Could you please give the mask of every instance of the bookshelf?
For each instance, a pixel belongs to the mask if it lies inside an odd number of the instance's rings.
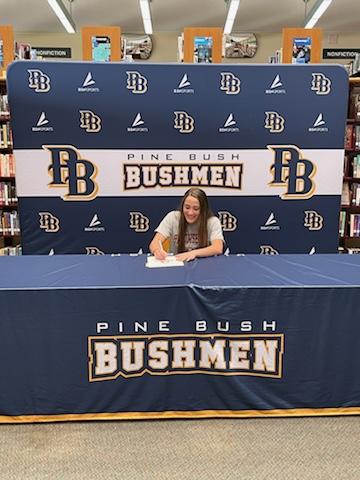
[[[7,97],[6,79],[0,79],[0,255],[15,255],[20,253],[20,231],[15,181],[15,162],[13,153],[12,136],[10,126],[10,118],[9,107]]]
[[[348,117],[346,125],[345,138],[344,174],[339,223],[339,243],[340,251],[347,253],[360,253],[360,78],[350,78],[349,87],[349,102]]]

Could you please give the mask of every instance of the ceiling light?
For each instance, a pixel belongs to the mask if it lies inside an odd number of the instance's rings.
[[[307,16],[305,20],[305,28],[309,29],[314,27],[314,26],[329,6],[333,0],[317,0]]]
[[[234,22],[239,6],[240,0],[230,0],[230,4],[229,6],[226,20],[223,33],[226,34],[230,34],[232,30]]]
[[[153,33],[150,8],[149,1],[150,0],[139,0],[142,17],[144,26],[144,30],[146,34],[151,34]]]
[[[72,18],[70,14],[62,2],[62,0],[48,0],[48,2],[51,7],[65,28],[68,33],[75,33],[76,31],[75,23],[74,23]]]

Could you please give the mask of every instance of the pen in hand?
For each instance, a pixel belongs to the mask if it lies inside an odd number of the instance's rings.
[[[159,240],[159,248],[154,252],[154,256],[158,259],[161,260],[165,260],[167,256],[167,254],[163,248],[161,240]]]

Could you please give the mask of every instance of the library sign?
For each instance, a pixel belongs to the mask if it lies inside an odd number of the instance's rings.
[[[37,57],[50,58],[71,58],[71,48],[65,47],[33,47],[33,49],[37,51],[36,52]]]
[[[356,55],[360,53],[360,49],[358,48],[351,49],[341,48],[335,48],[331,49],[323,49],[323,59],[354,59]]]
[[[115,63],[16,62],[8,71],[9,95],[12,118],[23,248],[25,254],[74,253],[96,254],[145,251],[160,220],[169,210],[176,209],[181,197],[190,186],[202,187],[210,197],[212,207],[222,224],[230,253],[329,253],[338,251],[338,216],[342,183],[342,169],[344,153],[344,131],[347,107],[348,79],[343,67],[328,65],[134,65]]]

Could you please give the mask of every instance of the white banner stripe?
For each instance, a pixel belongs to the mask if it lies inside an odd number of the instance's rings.
[[[197,167],[202,166],[209,167],[204,170],[212,179],[212,186],[201,183],[192,185],[205,188],[209,196],[282,196],[285,192],[283,186],[272,187],[268,184],[273,180],[270,170],[274,160],[274,154],[270,149],[252,150],[87,150],[77,149],[80,157],[96,165],[97,174],[94,180],[98,186],[97,196],[105,197],[110,196],[120,197],[145,196],[181,196],[189,186],[186,179],[196,176],[201,176]],[[16,184],[19,197],[63,197],[67,192],[65,187],[50,188],[49,183],[53,180],[48,170],[51,163],[51,155],[48,150],[40,149],[38,150],[14,150],[17,168]],[[341,195],[344,150],[326,150],[306,149],[301,152],[303,158],[312,162],[317,167],[312,179],[315,185],[314,195]],[[143,165],[154,167],[161,165],[169,167],[162,172],[172,172],[180,182],[178,186],[167,185],[136,188],[137,184],[136,173]],[[124,169],[128,165],[133,175],[132,181],[125,186]],[[190,166],[184,172],[180,166]],[[237,174],[242,185],[236,183]],[[185,184],[180,184],[183,177]],[[174,169],[176,164],[177,168],[176,174]],[[242,166],[241,172],[238,167]],[[135,188],[126,189],[130,186]]]

